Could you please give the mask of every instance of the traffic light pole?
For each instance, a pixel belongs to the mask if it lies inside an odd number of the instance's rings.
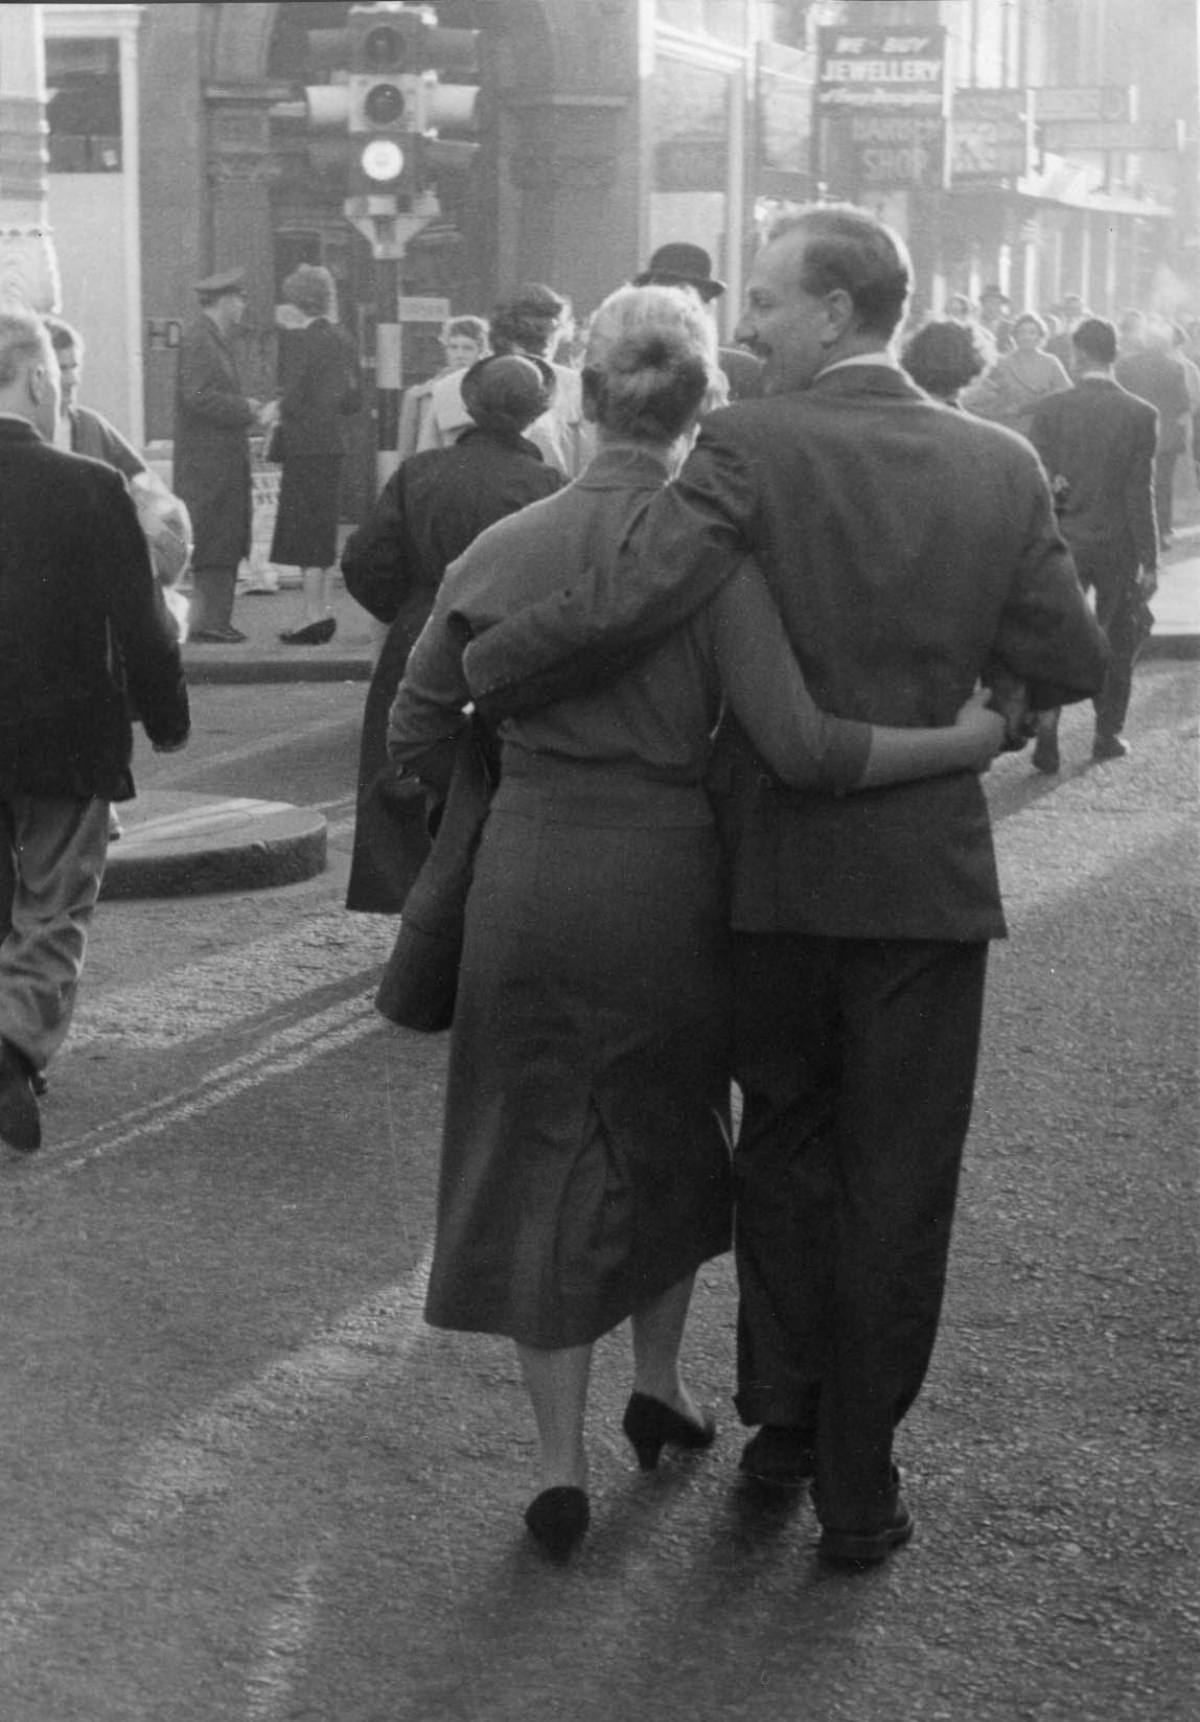
[[[392,199],[379,199],[381,206],[371,210],[361,198],[348,199],[343,206],[346,216],[370,242],[374,261],[376,425],[377,439],[376,474],[378,494],[399,465],[399,433],[400,399],[403,384],[401,326],[399,319],[399,296],[407,245],[430,219],[431,211],[423,207],[419,213],[396,213]]]
[[[374,268],[376,307],[376,413],[377,427],[376,490],[377,496],[399,465],[399,427],[402,380],[402,331],[398,316],[400,281],[400,261],[398,257],[377,255]]]

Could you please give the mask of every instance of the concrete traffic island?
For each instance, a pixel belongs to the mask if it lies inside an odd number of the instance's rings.
[[[124,834],[111,845],[100,897],[109,900],[249,890],[298,883],[320,874],[326,867],[327,822],[320,812],[286,803],[247,798],[227,798],[172,792],[151,792],[118,807]]]

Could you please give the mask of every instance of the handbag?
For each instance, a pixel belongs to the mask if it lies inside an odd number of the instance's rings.
[[[379,983],[374,1004],[381,1015],[398,1026],[434,1033],[449,1028],[453,1019],[464,939],[466,906],[472,880],[476,852],[498,777],[491,738],[473,714],[459,734],[451,777],[429,852],[404,903],[399,931]]]
[[[284,430],[281,422],[277,422],[271,427],[263,453],[263,459],[267,462],[274,464],[282,464],[284,459]]]

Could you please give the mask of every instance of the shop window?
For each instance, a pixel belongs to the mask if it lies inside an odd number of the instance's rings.
[[[728,193],[730,174],[731,120],[731,78],[729,73],[660,54],[649,88],[650,128],[652,155],[649,248],[674,240],[687,239],[701,244],[711,253],[718,268],[722,267],[729,224]]]
[[[119,46],[115,40],[49,40],[45,44],[46,60],[49,167],[51,173],[108,173],[121,171],[121,100]]]
[[[749,8],[744,0],[657,0],[656,17],[657,23],[698,36],[706,36],[736,47],[745,47],[747,38]]]

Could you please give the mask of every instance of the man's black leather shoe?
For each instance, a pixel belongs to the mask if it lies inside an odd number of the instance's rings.
[[[1129,744],[1118,735],[1103,734],[1098,732],[1095,736],[1092,753],[1093,760],[1099,762],[1115,760],[1127,756],[1130,751]]]
[[[764,1424],[744,1446],[739,1464],[740,1471],[764,1487],[782,1490],[799,1489],[812,1477],[815,1468],[813,1436],[810,1431],[795,1426]]]
[[[32,1088],[27,1063],[20,1053],[6,1041],[0,1040],[0,1140],[18,1151],[28,1153],[36,1151],[41,1146],[41,1125],[39,1109]]]
[[[898,1490],[891,1516],[885,1525],[873,1532],[845,1531],[823,1526],[818,1548],[819,1557],[833,1565],[854,1568],[862,1568],[880,1564],[896,1549],[910,1541],[914,1531],[914,1518]]]

